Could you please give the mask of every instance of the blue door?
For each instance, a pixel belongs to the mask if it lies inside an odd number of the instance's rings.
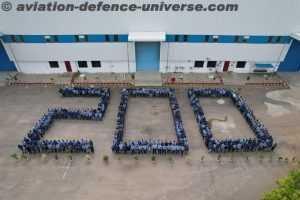
[[[300,70],[300,42],[294,39],[289,49],[284,61],[280,64],[278,71],[281,72],[299,72]]]
[[[10,61],[10,60],[5,50],[1,41],[0,42],[0,71],[16,71],[16,66],[15,68],[14,62]]]
[[[139,71],[159,71],[160,55],[160,43],[158,42],[136,42],[135,44],[136,64],[136,70]]]

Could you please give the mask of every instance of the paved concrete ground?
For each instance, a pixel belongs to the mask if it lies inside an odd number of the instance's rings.
[[[175,82],[180,83],[198,83],[196,82],[203,83],[220,83],[221,81],[218,75],[214,73],[211,73],[215,78],[216,79],[210,78],[208,73],[166,73],[168,74],[163,74],[162,79],[162,80],[164,83],[168,83],[172,82],[172,78],[174,79],[175,77]]]
[[[96,106],[98,101],[96,98],[62,98],[57,94],[58,87],[54,86],[45,87],[39,86],[6,86],[0,88],[0,97],[1,101],[0,114],[0,199],[27,200],[59,200],[63,199],[82,200],[104,199],[157,200],[169,199],[176,200],[202,199],[207,200],[251,200],[260,199],[263,191],[269,190],[275,186],[275,180],[287,174],[288,170],[297,164],[265,160],[258,162],[258,153],[251,153],[249,163],[245,162],[241,154],[235,154],[234,162],[229,162],[229,158],[226,154],[219,164],[216,160],[217,155],[208,153],[199,134],[198,127],[184,89],[177,89],[176,93],[186,132],[189,141],[191,161],[190,165],[185,161],[185,157],[174,156],[174,165],[168,162],[166,156],[158,156],[156,165],[152,163],[149,155],[140,155],[136,162],[131,155],[125,155],[117,156],[112,154],[110,149],[115,127],[115,120],[118,111],[120,90],[113,89],[109,106],[103,121],[99,122],[85,121],[57,121],[45,138],[91,138],[95,145],[95,153],[90,164],[83,160],[84,155],[74,155],[74,161],[70,164],[65,155],[61,155],[59,163],[54,160],[53,155],[49,155],[49,162],[44,162],[37,156],[33,156],[27,161],[22,160],[16,162],[10,159],[10,154],[17,151],[16,146],[49,107],[74,107],[87,108]],[[273,154],[274,158],[278,156],[290,157],[299,156],[300,149],[299,120],[300,116],[299,103],[300,96],[299,87],[289,90],[271,91],[275,88],[242,87],[241,93],[247,104],[253,109],[256,116],[269,130],[279,145]],[[169,134],[170,126],[169,105],[163,101],[150,101],[148,106],[138,98],[129,101],[128,126],[126,130],[126,137],[131,137],[140,130],[148,130],[146,126],[154,125],[158,126],[149,131],[157,130],[153,137],[163,129]],[[237,127],[242,126],[246,129],[240,122],[235,113],[229,113],[227,108],[208,101],[206,108],[208,112],[215,113],[213,117],[223,119],[225,113],[231,116],[231,122]],[[273,116],[269,113],[278,112],[278,106],[290,111],[279,116]],[[105,153],[111,158],[106,165],[101,159]],[[276,108],[268,107],[264,103],[274,104]],[[200,161],[200,156],[205,156],[205,162]],[[150,106],[157,106],[150,112]],[[148,122],[152,116],[153,121]],[[140,124],[145,124],[146,129]],[[150,116],[146,116],[148,110]],[[270,156],[266,152],[265,157]],[[131,134],[127,130],[132,130]]]
[[[81,73],[81,75],[76,77],[74,81],[74,83],[86,83],[90,82],[94,83],[113,82],[133,82],[131,74],[125,73]]]
[[[70,84],[72,76],[72,73],[54,74],[27,74],[19,73],[16,75],[16,79],[13,79],[9,82],[12,83],[37,83],[42,84],[46,83],[63,84]]]
[[[148,86],[162,86],[162,80],[161,73],[157,71],[149,71],[141,72],[137,71],[135,74],[135,80],[134,82],[135,86],[139,87]]]
[[[225,85],[244,85],[247,83],[281,83],[282,79],[281,81],[280,77],[275,74],[270,73],[266,74],[262,73],[248,73],[250,74],[243,73],[225,72],[221,72],[220,75]],[[246,79],[249,77],[249,80]]]

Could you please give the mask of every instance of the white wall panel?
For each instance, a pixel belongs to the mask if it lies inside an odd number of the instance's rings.
[[[68,34],[101,33],[127,33],[137,31],[160,31],[168,33],[206,34],[243,35],[289,35],[293,32],[300,31],[300,25],[299,21],[300,15],[300,0],[241,0],[237,1],[231,0],[191,0],[187,2],[180,0],[164,0],[165,3],[185,3],[204,4],[206,7],[210,2],[215,4],[222,3],[224,4],[229,3],[239,4],[239,8],[237,12],[186,12],[174,12],[170,11],[154,12],[144,12],[140,11],[130,12],[102,12],[82,12],[78,11],[68,12],[18,12],[14,10],[7,12],[0,12],[0,31],[6,34]],[[143,3],[159,3],[162,1],[156,0],[110,0],[103,3],[135,3],[140,5]],[[20,2],[19,0],[11,0],[12,4],[16,8],[17,3],[32,3],[36,2],[45,3],[49,2],[40,0],[29,0]],[[63,0],[58,3],[73,3],[80,4],[86,1]],[[90,0],[89,3],[98,3],[98,0]]]
[[[113,62],[102,62],[101,64],[101,68],[93,68],[90,61],[88,61],[88,68],[78,68],[77,62],[71,62],[72,70],[75,73],[78,69],[80,72],[89,73],[113,73],[111,72],[119,73],[123,73],[134,72],[135,70],[135,65],[133,61],[129,64],[130,69],[128,69],[128,63],[119,61]],[[67,72],[66,70],[65,63],[63,62],[59,62],[59,68],[50,68],[49,63],[47,62],[26,62],[22,61],[24,62],[18,62],[18,66],[19,66],[21,70],[20,71],[26,74],[45,74],[58,73],[62,73]]]
[[[9,45],[15,56],[10,55],[10,60],[25,61],[67,61],[90,60],[113,61],[127,61],[129,55],[129,60],[133,61],[135,58],[134,47],[132,43],[53,43],[49,44],[15,43],[6,43],[5,46]],[[130,52],[126,52],[128,48]],[[127,44],[129,45],[127,48]]]
[[[168,44],[166,43],[162,43],[161,48],[161,60],[166,62],[167,58],[170,61],[178,61],[201,60],[208,61],[206,60],[227,61],[262,61],[277,62],[278,60],[282,61],[286,55],[289,45],[290,44],[236,44],[214,43],[172,43]]]

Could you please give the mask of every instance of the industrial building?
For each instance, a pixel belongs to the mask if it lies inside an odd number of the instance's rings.
[[[10,8],[1,1],[0,22],[1,41],[0,50],[0,71],[17,71],[30,74],[42,74],[71,72],[108,73],[112,72],[133,73],[137,71],[159,71],[163,73],[174,72],[193,73],[205,73],[217,71],[230,71],[240,73],[285,71],[300,71],[300,0],[274,0],[204,1],[192,0],[185,2],[174,0],[155,1],[145,0],[141,1],[135,0],[100,2],[95,0],[74,2],[70,0],[60,2],[30,1],[22,2],[15,0],[10,2]]]

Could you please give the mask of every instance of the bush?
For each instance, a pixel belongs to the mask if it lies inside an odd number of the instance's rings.
[[[137,160],[135,161],[139,160],[139,158],[136,154],[136,156],[134,156],[134,160]]]
[[[72,155],[70,154],[69,153],[68,158],[71,162],[73,159]]]
[[[171,156],[167,156],[169,157],[167,158],[169,162],[173,164],[174,162],[173,158]]]
[[[300,190],[299,192],[300,184],[300,170],[298,169],[294,169],[290,171],[287,177],[280,179],[276,182],[277,186],[276,188],[271,191],[267,192],[265,192],[263,196],[263,200],[276,200],[289,199],[293,200],[300,199]]]
[[[11,153],[11,158],[14,160],[18,160],[19,159],[17,153],[13,153],[12,155]]]
[[[152,162],[155,162],[156,160],[156,158],[153,154],[151,157]]]
[[[108,162],[109,160],[109,156],[107,155],[103,155],[102,159],[104,162]]]
[[[86,162],[87,161],[91,161],[91,155],[90,154],[86,154],[85,157]]]

